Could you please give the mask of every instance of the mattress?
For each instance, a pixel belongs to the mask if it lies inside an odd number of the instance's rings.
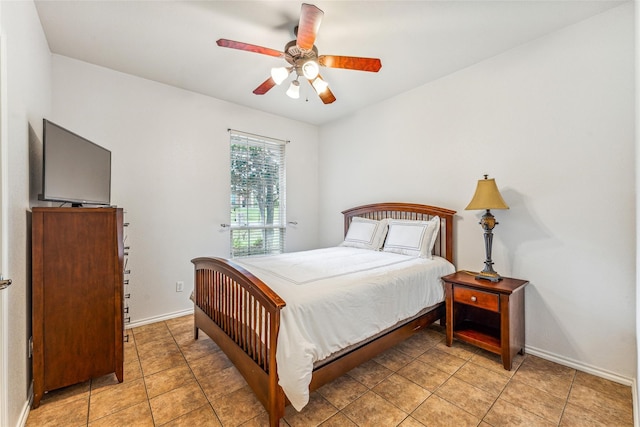
[[[280,384],[293,407],[300,411],[309,401],[309,387],[315,362],[321,361],[342,350],[376,335],[403,320],[414,316],[426,307],[432,306],[444,300],[444,290],[440,278],[455,271],[454,266],[444,258],[427,259],[392,253],[346,247],[334,247],[322,249],[269,256],[234,259],[234,262],[258,277],[279,295],[287,304],[282,310],[276,357]]]

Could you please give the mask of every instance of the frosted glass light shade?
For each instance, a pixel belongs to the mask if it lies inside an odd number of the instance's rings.
[[[318,63],[312,60],[309,60],[303,64],[302,69],[303,74],[307,79],[312,80],[316,78],[318,76],[319,72],[319,67]]]
[[[471,201],[465,209],[466,210],[504,209],[510,209],[503,199],[498,189],[494,179],[488,179],[485,174],[485,179],[479,180],[477,186],[475,193]]]
[[[295,81],[292,81],[290,86],[286,93],[289,97],[294,99],[298,99],[300,95],[299,94],[300,89],[299,87],[299,83],[297,80],[293,80]]]
[[[285,67],[275,67],[271,69],[271,76],[274,81],[277,85],[280,85],[288,76],[290,71]]]
[[[328,86],[328,85],[323,79],[318,76],[314,81],[313,79],[312,85],[318,94],[320,94],[326,90]]]

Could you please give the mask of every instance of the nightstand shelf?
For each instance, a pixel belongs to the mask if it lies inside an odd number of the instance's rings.
[[[501,353],[500,330],[493,327],[487,326],[476,322],[464,321],[457,325],[453,334],[453,338],[464,341],[483,349],[496,353]]]
[[[509,278],[504,278],[498,282],[475,279],[474,275],[461,271],[444,277],[446,304],[446,345],[451,346],[454,338],[494,353],[500,355],[505,369],[511,370],[513,358],[515,354],[524,352],[524,288],[528,282],[524,280]]]

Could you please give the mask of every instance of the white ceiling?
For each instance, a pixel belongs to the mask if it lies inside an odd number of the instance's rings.
[[[251,92],[269,76],[270,67],[285,65],[284,59],[219,47],[214,42],[221,37],[280,50],[292,39],[302,1],[68,1],[46,0],[35,2],[51,52],[253,108],[313,124],[322,124],[349,114],[354,111],[424,84],[623,3],[611,0],[599,1],[564,0],[556,1],[349,1],[339,0],[314,2],[325,13],[315,42],[320,54],[377,57],[383,62],[379,73],[324,68],[320,71],[338,100],[332,104],[324,105],[306,82],[301,82],[301,98],[295,101],[285,95],[289,80],[260,97]]]

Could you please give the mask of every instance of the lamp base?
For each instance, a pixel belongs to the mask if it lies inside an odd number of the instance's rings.
[[[488,280],[492,282],[498,282],[503,279],[502,278],[498,273],[494,272],[480,272],[474,277],[477,279]]]
[[[491,253],[493,236],[492,229],[498,224],[495,220],[495,217],[491,214],[488,208],[482,217],[480,223],[484,231],[484,238],[486,258],[484,263],[485,265],[484,269],[476,275],[476,279],[488,280],[492,282],[498,282],[503,279],[498,273],[493,270],[493,263],[491,259]]]

